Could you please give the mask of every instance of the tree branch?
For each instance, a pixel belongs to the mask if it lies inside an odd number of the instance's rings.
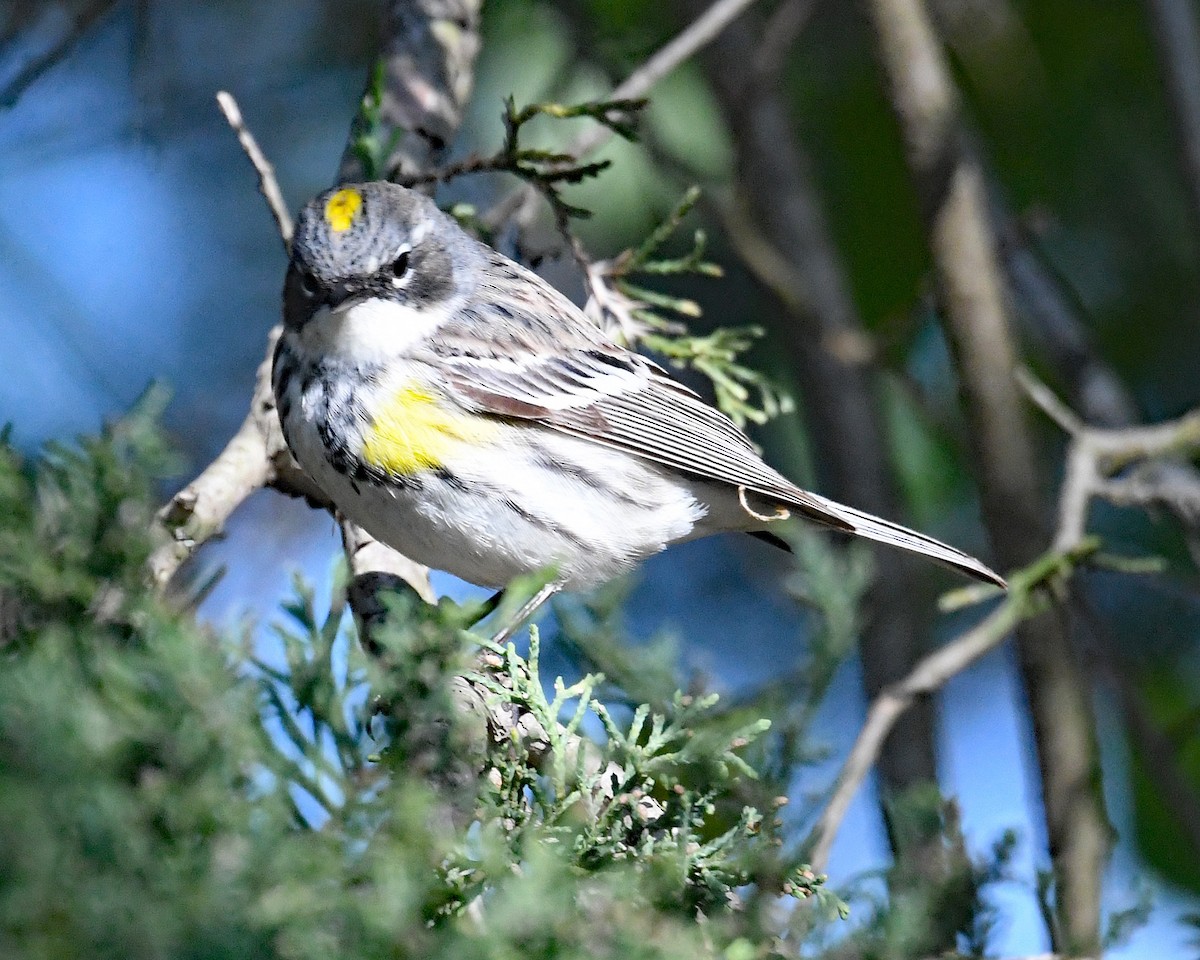
[[[969,667],[1005,640],[1018,624],[1049,609],[1055,589],[1068,579],[1076,566],[1098,549],[1098,541],[1088,540],[1074,545],[1070,550],[1050,553],[1009,577],[1009,590],[998,607],[974,628],[920,660],[907,676],[886,688],[871,704],[865,721],[837,777],[831,797],[803,846],[810,851],[806,858],[814,871],[824,872],[833,841],[854,796],[879,757],[884,742],[900,717],[918,698],[936,692],[949,680]]]
[[[1040,256],[1021,227],[994,204],[994,215],[999,225],[1001,254],[1021,313],[1045,350],[1078,416],[1045,386],[1024,372],[1022,386],[1035,402],[1071,436],[1082,431],[1083,425],[1112,429],[1137,426],[1139,416],[1135,400],[1091,343],[1078,299],[1044,257]],[[1182,460],[1161,458],[1139,470],[1123,483],[1130,505],[1161,506],[1171,512],[1184,525],[1188,546],[1195,561],[1200,565],[1200,469]],[[1119,491],[1110,488],[1109,499],[1115,501]]]
[[[0,110],[11,108],[30,87],[42,76],[65,59],[94,25],[116,5],[116,0],[95,0],[80,11],[71,24],[51,47],[40,55],[33,58],[0,90]]]
[[[944,330],[953,355],[966,408],[985,519],[1002,567],[1026,566],[1049,541],[1031,435],[1013,376],[1016,354],[1005,303],[994,237],[990,229],[982,166],[970,148],[946,60],[922,0],[867,0],[878,48],[932,252]],[[1111,836],[1098,787],[1098,757],[1088,693],[1063,625],[1045,615],[1024,622],[1018,631],[1021,670],[1028,697],[1037,748],[1050,853],[1056,878],[1057,931],[1065,941],[1055,947],[1071,954],[1099,952],[1101,884]]]
[[[965,634],[921,660],[902,681],[888,686],[871,704],[864,723],[836,779],[831,797],[805,842],[813,870],[824,871],[832,844],[853,798],[879,757],[884,741],[900,717],[921,696],[932,694],[998,644],[1020,623],[1045,611],[1053,596],[1061,596],[1074,571],[1090,558],[1099,566],[1111,561],[1096,555],[1100,541],[1086,533],[1087,508],[1096,497],[1120,504],[1127,503],[1122,483],[1110,480],[1114,473],[1135,464],[1150,466],[1153,459],[1200,455],[1200,408],[1170,422],[1148,427],[1105,429],[1087,427],[1058,397],[1027,370],[1020,369],[1017,378],[1035,404],[1070,435],[1075,455],[1069,455],[1060,496],[1059,525],[1051,552],[1010,577],[1010,589],[1004,601],[985,620]],[[1187,805],[1193,793],[1174,770],[1169,739],[1155,729],[1135,690],[1114,666],[1106,672],[1117,687],[1131,730],[1157,768],[1167,802],[1192,842],[1200,849],[1200,822]],[[957,606],[960,598],[970,603],[979,598],[978,588],[970,587],[946,596],[946,606]],[[1149,492],[1133,505],[1143,506],[1164,499],[1161,493]]]
[[[315,505],[329,506],[323,494],[296,464],[286,446],[279,423],[270,376],[274,348],[282,329],[278,324],[269,332],[266,355],[257,372],[248,416],[222,451],[195,479],[173,496],[157,515],[158,525],[167,538],[152,554],[148,563],[152,582],[165,588],[184,562],[208,540],[220,534],[232,513],[257,490],[270,486],[291,496],[302,496]],[[245,122],[234,96],[221,90],[217,95],[217,102],[258,175],[260,190],[275,217],[285,252],[291,247],[292,223],[273,169]]]
[[[300,496],[317,506],[329,506],[324,495],[292,459],[282,435],[270,381],[271,359],[281,329],[277,326],[269,336],[266,356],[258,368],[249,412],[242,424],[218,456],[194,479],[170,499],[157,515],[159,533],[166,535],[148,560],[151,581],[161,588],[166,587],[180,568],[204,543],[223,532],[225,524],[236,509],[255,492],[265,487],[271,487],[290,496]]]
[[[269,161],[246,125],[236,100],[231,94],[220,90],[216,95],[216,100],[229,125],[238,137],[239,142],[259,177],[259,189],[276,221],[280,237],[284,245],[285,253],[289,253],[293,231],[293,222],[277,180],[274,166]]]
[[[608,100],[637,99],[643,97],[658,81],[709,44],[732,22],[757,0],[716,0],[671,40],[653,54],[608,95]],[[525,185],[504,198],[482,217],[484,223],[494,228],[512,218],[522,225],[532,219],[539,194],[535,186]],[[583,132],[563,151],[579,158],[600,147],[610,139],[614,130],[598,125]]]
[[[895,517],[900,513],[900,497],[889,469],[887,433],[877,394],[878,381],[870,364],[874,348],[851,295],[844,265],[833,241],[810,165],[776,74],[760,57],[777,22],[764,20],[753,11],[726,30],[701,60],[728,127],[735,150],[734,196],[722,212],[727,232],[741,260],[779,303],[774,328],[799,379],[808,436],[814,446],[819,484],[826,494],[877,515]],[[893,550],[874,549],[874,573],[859,644],[865,694],[869,700],[908,672],[926,648],[915,586],[916,564]],[[900,849],[901,838],[890,829],[889,801],[919,784],[937,782],[933,703],[924,701],[902,717],[880,754],[881,810],[895,854],[931,880],[945,875],[946,859],[932,853],[936,838]],[[790,7],[797,28],[809,13],[809,4],[780,6],[777,16]],[[694,9],[695,0],[678,3],[682,10]]]
[[[1166,505],[1195,529],[1200,525],[1200,491],[1195,483],[1194,471],[1175,459],[1200,455],[1200,409],[1194,410],[1175,420],[1155,425],[1107,429],[1088,426],[1027,369],[1020,369],[1017,377],[1032,401],[1070,437],[1059,501],[1059,516],[1055,544],[1058,549],[1068,549],[1084,538],[1091,501],[1099,497],[1117,505],[1147,507]]]

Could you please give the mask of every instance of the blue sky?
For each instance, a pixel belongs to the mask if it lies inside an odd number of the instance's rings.
[[[114,16],[7,114],[0,126],[0,334],[8,346],[0,380],[0,420],[12,421],[23,444],[89,430],[128,405],[152,379],[163,379],[176,390],[169,425],[197,465],[216,450],[243,415],[265,332],[275,320],[284,259],[250,171],[214,107],[179,110],[156,132],[143,127],[148,100],[131,65],[129,23]],[[779,586],[781,569],[762,545],[721,540],[683,546],[648,564],[630,600],[629,621],[633,635],[646,638],[665,628],[688,640],[680,647],[687,669],[701,668],[732,693],[774,676],[804,650],[804,616]],[[999,889],[1005,921],[995,946],[1001,954],[1030,954],[1047,948],[1029,882],[1043,861],[1027,734],[1009,651],[1001,650],[950,683],[940,701],[940,735],[945,765],[944,789],[958,797],[967,834],[982,847],[1012,827],[1023,836],[1014,871],[1026,880]],[[189,90],[226,85],[241,93],[249,122],[268,116],[263,139],[293,205],[323,185],[334,166],[362,72],[358,64],[310,65],[299,82],[274,80],[270,66],[286,59],[290,35],[285,30],[263,51],[229,39],[229,63],[209,62]],[[203,611],[217,623],[233,625],[248,616],[268,625],[296,570],[317,583],[326,579],[337,548],[329,518],[267,493],[248,503],[225,539],[207,551],[204,562],[227,565],[227,574]],[[1150,925],[1114,957],[1182,956],[1189,935],[1176,918],[1199,905],[1154,883],[1123,843],[1114,856],[1109,886],[1112,910],[1130,906],[1138,882],[1154,886],[1157,904]],[[834,883],[886,862],[886,847],[872,789],[858,796],[834,848],[831,872]],[[858,674],[853,665],[842,672],[820,717],[819,734],[839,758],[849,746],[864,713]],[[1119,831],[1130,825],[1121,734],[1106,721],[1102,733],[1110,811]],[[836,768],[832,762],[807,774],[797,792],[822,790]],[[447,577],[437,577],[437,588],[457,596],[469,588]],[[214,31],[233,30],[213,12],[201,21]],[[1100,717],[1113,715],[1101,700]]]

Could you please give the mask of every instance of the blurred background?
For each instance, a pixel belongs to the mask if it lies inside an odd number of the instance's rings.
[[[95,429],[158,380],[174,391],[167,423],[187,463],[180,484],[216,454],[243,418],[267,330],[277,321],[285,256],[249,165],[213,102],[219,88],[235,93],[293,208],[332,181],[379,37],[380,4],[356,0],[60,3],[7,0],[0,30],[0,412],[22,447]],[[707,190],[689,225],[704,226],[727,277],[675,283],[705,309],[695,328],[760,324],[766,332],[748,359],[795,395],[798,411],[751,430],[784,473],[848,502],[877,476],[899,519],[988,557],[951,357],[937,320],[928,247],[867,19],[855,3],[759,3],[748,21],[656,86],[638,144],[606,147],[614,167],[570,196],[595,214],[580,229],[591,255],[606,258],[641,240],[692,182]],[[1167,9],[1193,5],[1112,0],[930,0],[986,176],[1024,360],[1089,419],[1110,424],[1175,417],[1200,402],[1199,194],[1192,194],[1171,83]],[[1091,521],[1112,551],[1166,556],[1168,571],[1151,577],[1090,572],[1081,583],[1095,621],[1075,637],[1099,736],[1104,795],[1117,840],[1104,900],[1111,914],[1154,900],[1149,921],[1112,955],[1162,957],[1196,954],[1200,837],[1200,666],[1196,569],[1186,536],[1171,517],[1098,507]],[[943,793],[956,798],[969,847],[982,852],[1012,828],[1020,839],[1006,880],[990,890],[1000,920],[991,945],[999,956],[1047,950],[1035,879],[1049,865],[1031,728],[1014,653],[1002,649],[951,682],[932,710],[918,711],[884,763],[897,784],[917,779],[932,756]],[[741,696],[804,658],[811,617],[789,592],[790,562],[759,543],[717,539],[678,547],[644,565],[624,608],[633,638],[673,637],[682,675]],[[705,5],[617,0],[487,1],[474,95],[455,153],[496,148],[502,99],[574,101],[601,96]],[[331,518],[267,491],[250,500],[200,562],[226,571],[202,613],[221,626],[269,622],[296,570],[323,584],[340,550]],[[956,583],[940,569],[894,561],[899,607],[878,596],[867,628],[901,659],[960,633],[974,615],[938,616],[935,598]],[[824,790],[860,726],[867,695],[899,668],[863,655],[839,668],[813,731],[828,756],[803,767],[793,797]],[[867,374],[875,425],[865,438],[838,419],[811,354],[814,326],[797,313],[832,316],[829,347]],[[892,856],[877,785],[860,793],[834,848],[829,874],[836,885],[884,868]],[[1062,466],[1062,432],[1033,414],[1048,516]],[[499,177],[454,182],[438,198],[488,205],[512,185]],[[810,280],[808,302],[792,304],[755,232]],[[550,261],[547,274],[579,299],[580,279]],[[474,589],[435,574],[437,590],[464,597]],[[1164,779],[1182,792],[1183,806],[1163,803]],[[1131,696],[1154,737],[1130,720]],[[546,669],[572,669],[551,651]],[[745,110],[747,90],[764,111]]]

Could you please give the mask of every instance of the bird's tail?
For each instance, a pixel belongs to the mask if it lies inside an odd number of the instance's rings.
[[[949,567],[974,578],[1007,589],[1006,581],[982,562],[966,553],[933,538],[895,523],[827,499],[807,491],[803,491],[803,502],[796,504],[806,518],[849,533],[928,557]]]

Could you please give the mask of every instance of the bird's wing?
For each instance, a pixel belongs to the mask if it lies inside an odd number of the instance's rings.
[[[479,412],[527,420],[635,454],[698,477],[730,484],[799,507],[815,506],[815,501],[763,462],[746,436],[728,419],[650,361],[621,349],[594,346],[511,360],[452,362],[443,366],[456,399]]]
[[[786,506],[823,525],[922,554],[976,578],[1003,586],[1005,581],[975,558],[925,535],[798,488],[763,462],[746,436],[729,419],[648,359],[610,344],[596,342],[549,350],[544,342],[537,349],[482,357],[449,350],[439,356],[439,367],[457,401],[482,413],[526,420],[634,454],[694,476],[739,488],[748,512],[752,509],[743,496],[747,492]]]

